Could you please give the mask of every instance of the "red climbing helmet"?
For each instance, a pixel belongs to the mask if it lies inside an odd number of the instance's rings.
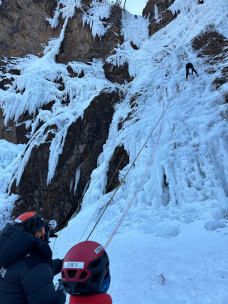
[[[61,275],[64,287],[68,294],[73,295],[92,295],[96,294],[103,293],[101,288],[103,283],[107,278],[110,280],[109,271],[109,259],[107,254],[102,245],[98,243],[91,241],[86,241],[78,244],[71,248],[64,258]]]
[[[22,214],[15,220],[15,224],[21,226],[23,226],[25,230],[26,231],[31,233],[34,234],[41,229],[45,225],[45,221],[43,217],[39,214],[35,212],[27,212]]]

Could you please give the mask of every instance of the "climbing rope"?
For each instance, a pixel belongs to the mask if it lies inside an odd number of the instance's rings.
[[[163,112],[161,116],[157,122],[155,126],[149,135],[139,152],[121,181],[120,182],[117,187],[116,190],[108,202],[103,211],[98,219],[89,235],[86,240],[89,240],[90,236],[91,236],[102,217],[121,186],[125,180],[132,167],[134,166],[136,161],[144,148],[155,130],[162,119],[161,129],[160,130],[158,139],[154,150],[149,163],[146,170],[140,183],[140,187],[139,189],[137,188],[136,192],[133,197],[126,210],[126,214],[124,215],[123,219],[121,217],[120,223],[116,226],[118,226],[116,232],[123,220],[131,206],[141,187],[151,164],[153,160],[158,144],[160,140],[161,133],[163,121],[163,118],[171,102],[171,100],[167,105],[165,109],[164,106],[164,88],[163,69],[163,63],[162,65],[162,75],[163,95]]]
[[[117,225],[106,244],[104,248],[106,250],[108,246],[112,240],[119,228],[128,212],[132,205],[144,182],[149,170],[152,163],[160,141],[162,131],[163,121],[165,111],[164,104],[164,89],[163,70],[163,65],[162,67],[162,75],[163,93],[163,111],[161,124],[159,133],[158,138],[157,140],[149,162],[144,173],[139,185],[138,186],[132,198],[125,211]]]
[[[81,206],[81,204],[78,204],[77,208],[75,210],[68,221],[66,223],[59,233],[58,236],[62,233],[63,229],[66,228],[69,222],[74,216],[74,215],[78,213]],[[87,144],[84,150],[84,152],[88,146],[89,147],[92,143],[96,142],[95,141],[98,137],[104,130],[107,126],[108,124],[107,122],[98,134],[97,134],[95,138],[92,142]],[[85,193],[82,198],[82,200],[91,192],[93,188],[96,184],[97,182],[100,178],[103,172],[103,170],[100,175],[99,175],[95,181],[95,182],[88,192],[85,192]],[[53,201],[57,196],[60,192],[61,191],[57,191],[56,195],[50,199],[49,203]],[[55,239],[52,250],[54,252],[55,245],[56,243],[56,239]],[[67,180],[62,186],[65,186],[68,182]],[[70,177],[72,178],[73,177],[73,173]],[[92,152],[94,148],[90,151]],[[83,156],[85,152],[82,155],[83,158]],[[75,171],[74,174],[75,176]]]
[[[81,206],[81,204],[79,204],[68,221],[66,223],[59,233],[58,236],[62,233],[63,229],[66,228],[70,220],[78,213]],[[101,176],[105,170],[105,168],[100,174],[95,181],[95,182],[89,190],[90,191],[85,192],[84,196],[82,198],[82,202],[83,200],[83,199],[87,197],[94,187]],[[115,171],[107,188],[107,190],[108,190],[120,166],[126,153],[127,152],[125,152],[122,157]],[[79,241],[80,242],[89,226],[99,207],[103,199],[103,197],[102,197],[95,211],[90,220],[90,221],[84,231],[84,232]],[[118,146],[118,147],[114,153],[113,156],[114,158],[115,154],[119,151],[120,146]],[[52,251],[54,251],[55,246],[56,242],[56,238],[53,245],[53,247]],[[100,131],[99,135],[101,133]]]

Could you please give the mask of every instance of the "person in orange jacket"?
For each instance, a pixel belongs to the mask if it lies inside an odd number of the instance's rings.
[[[70,300],[69,304],[112,304],[112,298],[107,293],[111,281],[109,267],[109,257],[101,244],[91,241],[86,241],[76,245],[69,250],[63,261],[62,271],[61,272],[62,286],[69,295],[70,293]]]

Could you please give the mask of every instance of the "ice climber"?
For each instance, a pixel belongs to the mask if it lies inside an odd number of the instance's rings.
[[[0,235],[0,304],[64,304],[66,300],[66,294],[65,290],[56,290],[52,281],[55,274],[61,272],[62,260],[57,259],[52,261],[52,253],[45,236],[45,222],[42,216],[35,212],[28,212],[19,216],[13,224],[7,223]]]
[[[194,71],[196,75],[198,78],[198,73],[197,72],[194,68],[193,64],[191,63],[187,63],[186,66],[186,81],[188,81],[188,75],[190,75],[189,69],[190,70],[191,68],[192,72],[192,76]]]
[[[112,297],[106,293],[110,285],[109,257],[101,244],[91,241],[86,241],[78,244],[71,248],[65,257],[63,262],[63,266],[61,274],[63,288],[70,294],[70,300],[69,304],[112,304]]]

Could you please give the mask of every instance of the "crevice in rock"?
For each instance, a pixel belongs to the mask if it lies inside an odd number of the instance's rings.
[[[123,145],[122,146],[116,147],[113,155],[109,163],[109,169],[107,175],[107,180],[106,193],[110,192],[118,186],[119,182],[119,171],[126,167],[129,163],[129,157]]]
[[[105,77],[110,81],[114,83],[123,84],[125,84],[125,82],[129,82],[128,83],[134,80],[134,77],[131,77],[129,73],[129,70],[128,63],[126,63],[123,65],[119,66],[111,64],[112,63],[105,62],[104,66],[103,67],[105,73]]]
[[[167,206],[169,204],[170,200],[170,193],[169,184],[167,180],[167,177],[164,171],[163,178],[163,182],[162,189],[163,187],[162,198],[162,204],[163,206]]]
[[[67,67],[67,71],[69,72],[71,78],[75,78],[75,77],[79,78],[83,78],[85,75],[84,70],[82,70],[79,74],[74,72],[71,66],[68,65]]]

